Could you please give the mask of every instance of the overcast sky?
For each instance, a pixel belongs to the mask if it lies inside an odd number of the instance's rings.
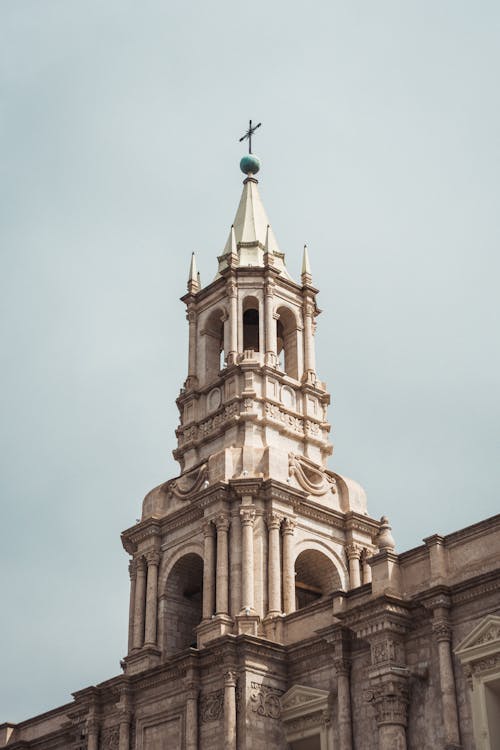
[[[139,517],[142,498],[149,489],[178,472],[171,455],[178,416],[174,401],[187,372],[187,325],[182,303],[191,251],[196,250],[204,284],[211,281],[241,194],[240,138],[249,118],[263,122],[253,146],[262,161],[260,192],[293,277],[299,278],[301,249],[307,240],[322,314],[318,320],[317,367],[333,396],[330,414],[335,451],[329,467],[361,482],[367,490],[370,515],[390,517],[399,552],[414,546],[431,533],[448,533],[498,512],[499,295],[500,5],[493,0],[377,0],[305,2],[190,2],[150,0],[4,0],[0,5],[0,74],[1,420],[2,508],[0,654],[0,721],[17,721],[69,701],[71,692],[116,675],[126,650],[128,599],[127,559],[118,535]]]

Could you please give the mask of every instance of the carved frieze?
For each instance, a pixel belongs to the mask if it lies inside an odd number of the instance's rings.
[[[104,728],[101,732],[100,743],[100,750],[118,750],[119,746],[119,724],[114,726]]]
[[[211,417],[204,420],[197,425],[193,425],[185,428],[178,428],[177,433],[179,447],[182,447],[189,443],[196,443],[206,438],[219,431],[224,424],[239,414],[240,408],[239,402],[235,401],[222,409]]]
[[[206,723],[219,720],[223,714],[224,704],[224,689],[220,689],[201,696],[199,707],[200,719],[201,723]]]
[[[280,697],[284,691],[256,682],[252,682],[250,696],[252,711],[256,713],[260,716],[275,719],[281,718],[281,708]]]

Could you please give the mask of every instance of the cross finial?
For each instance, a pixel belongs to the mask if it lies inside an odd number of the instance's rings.
[[[252,127],[252,119],[249,122],[249,127],[247,131],[239,140],[240,143],[248,138],[249,144],[249,153],[252,154],[252,136],[255,131],[260,127],[262,123],[258,123],[258,124]]]

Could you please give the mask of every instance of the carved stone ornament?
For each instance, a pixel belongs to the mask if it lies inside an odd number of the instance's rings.
[[[443,641],[451,641],[452,632],[448,618],[438,618],[433,621],[432,626],[432,631],[438,642]]]
[[[250,696],[252,711],[261,716],[278,720],[281,716],[281,708],[280,697],[283,693],[283,691],[255,682],[251,682],[251,692]]]
[[[240,404],[238,400],[222,408],[215,414],[211,417],[196,425],[178,428],[177,433],[179,447],[183,447],[191,443],[195,444],[216,433],[220,430],[231,420],[239,414],[240,410]]]
[[[240,510],[240,514],[241,524],[244,526],[253,526],[255,518],[255,508],[249,508],[241,507]]]
[[[119,725],[105,728],[101,731],[100,746],[100,750],[118,750],[119,746]]]
[[[375,711],[376,720],[378,725],[387,724],[398,724],[403,726],[407,726],[408,692],[406,686],[397,683],[390,686],[378,686],[364,692],[365,700],[371,704]]]
[[[317,496],[322,495],[329,491],[336,494],[336,484],[335,480],[324,472],[315,464],[303,456],[289,453],[289,471],[290,475],[295,477],[300,487],[305,490],[308,494]]]
[[[219,720],[223,713],[224,701],[224,690],[222,689],[201,696],[199,707],[200,715],[200,720],[202,723],[206,723]]]
[[[189,499],[190,496],[200,490],[208,476],[208,464],[205,462],[200,466],[167,483],[167,492],[170,497],[174,496],[182,500]]]

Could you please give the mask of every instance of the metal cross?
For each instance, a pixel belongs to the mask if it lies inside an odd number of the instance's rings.
[[[247,139],[248,139],[249,143],[249,153],[252,154],[252,136],[255,131],[260,127],[262,123],[258,123],[258,124],[252,127],[252,122],[250,119],[249,124],[249,128],[247,132],[239,139],[239,143]]]

